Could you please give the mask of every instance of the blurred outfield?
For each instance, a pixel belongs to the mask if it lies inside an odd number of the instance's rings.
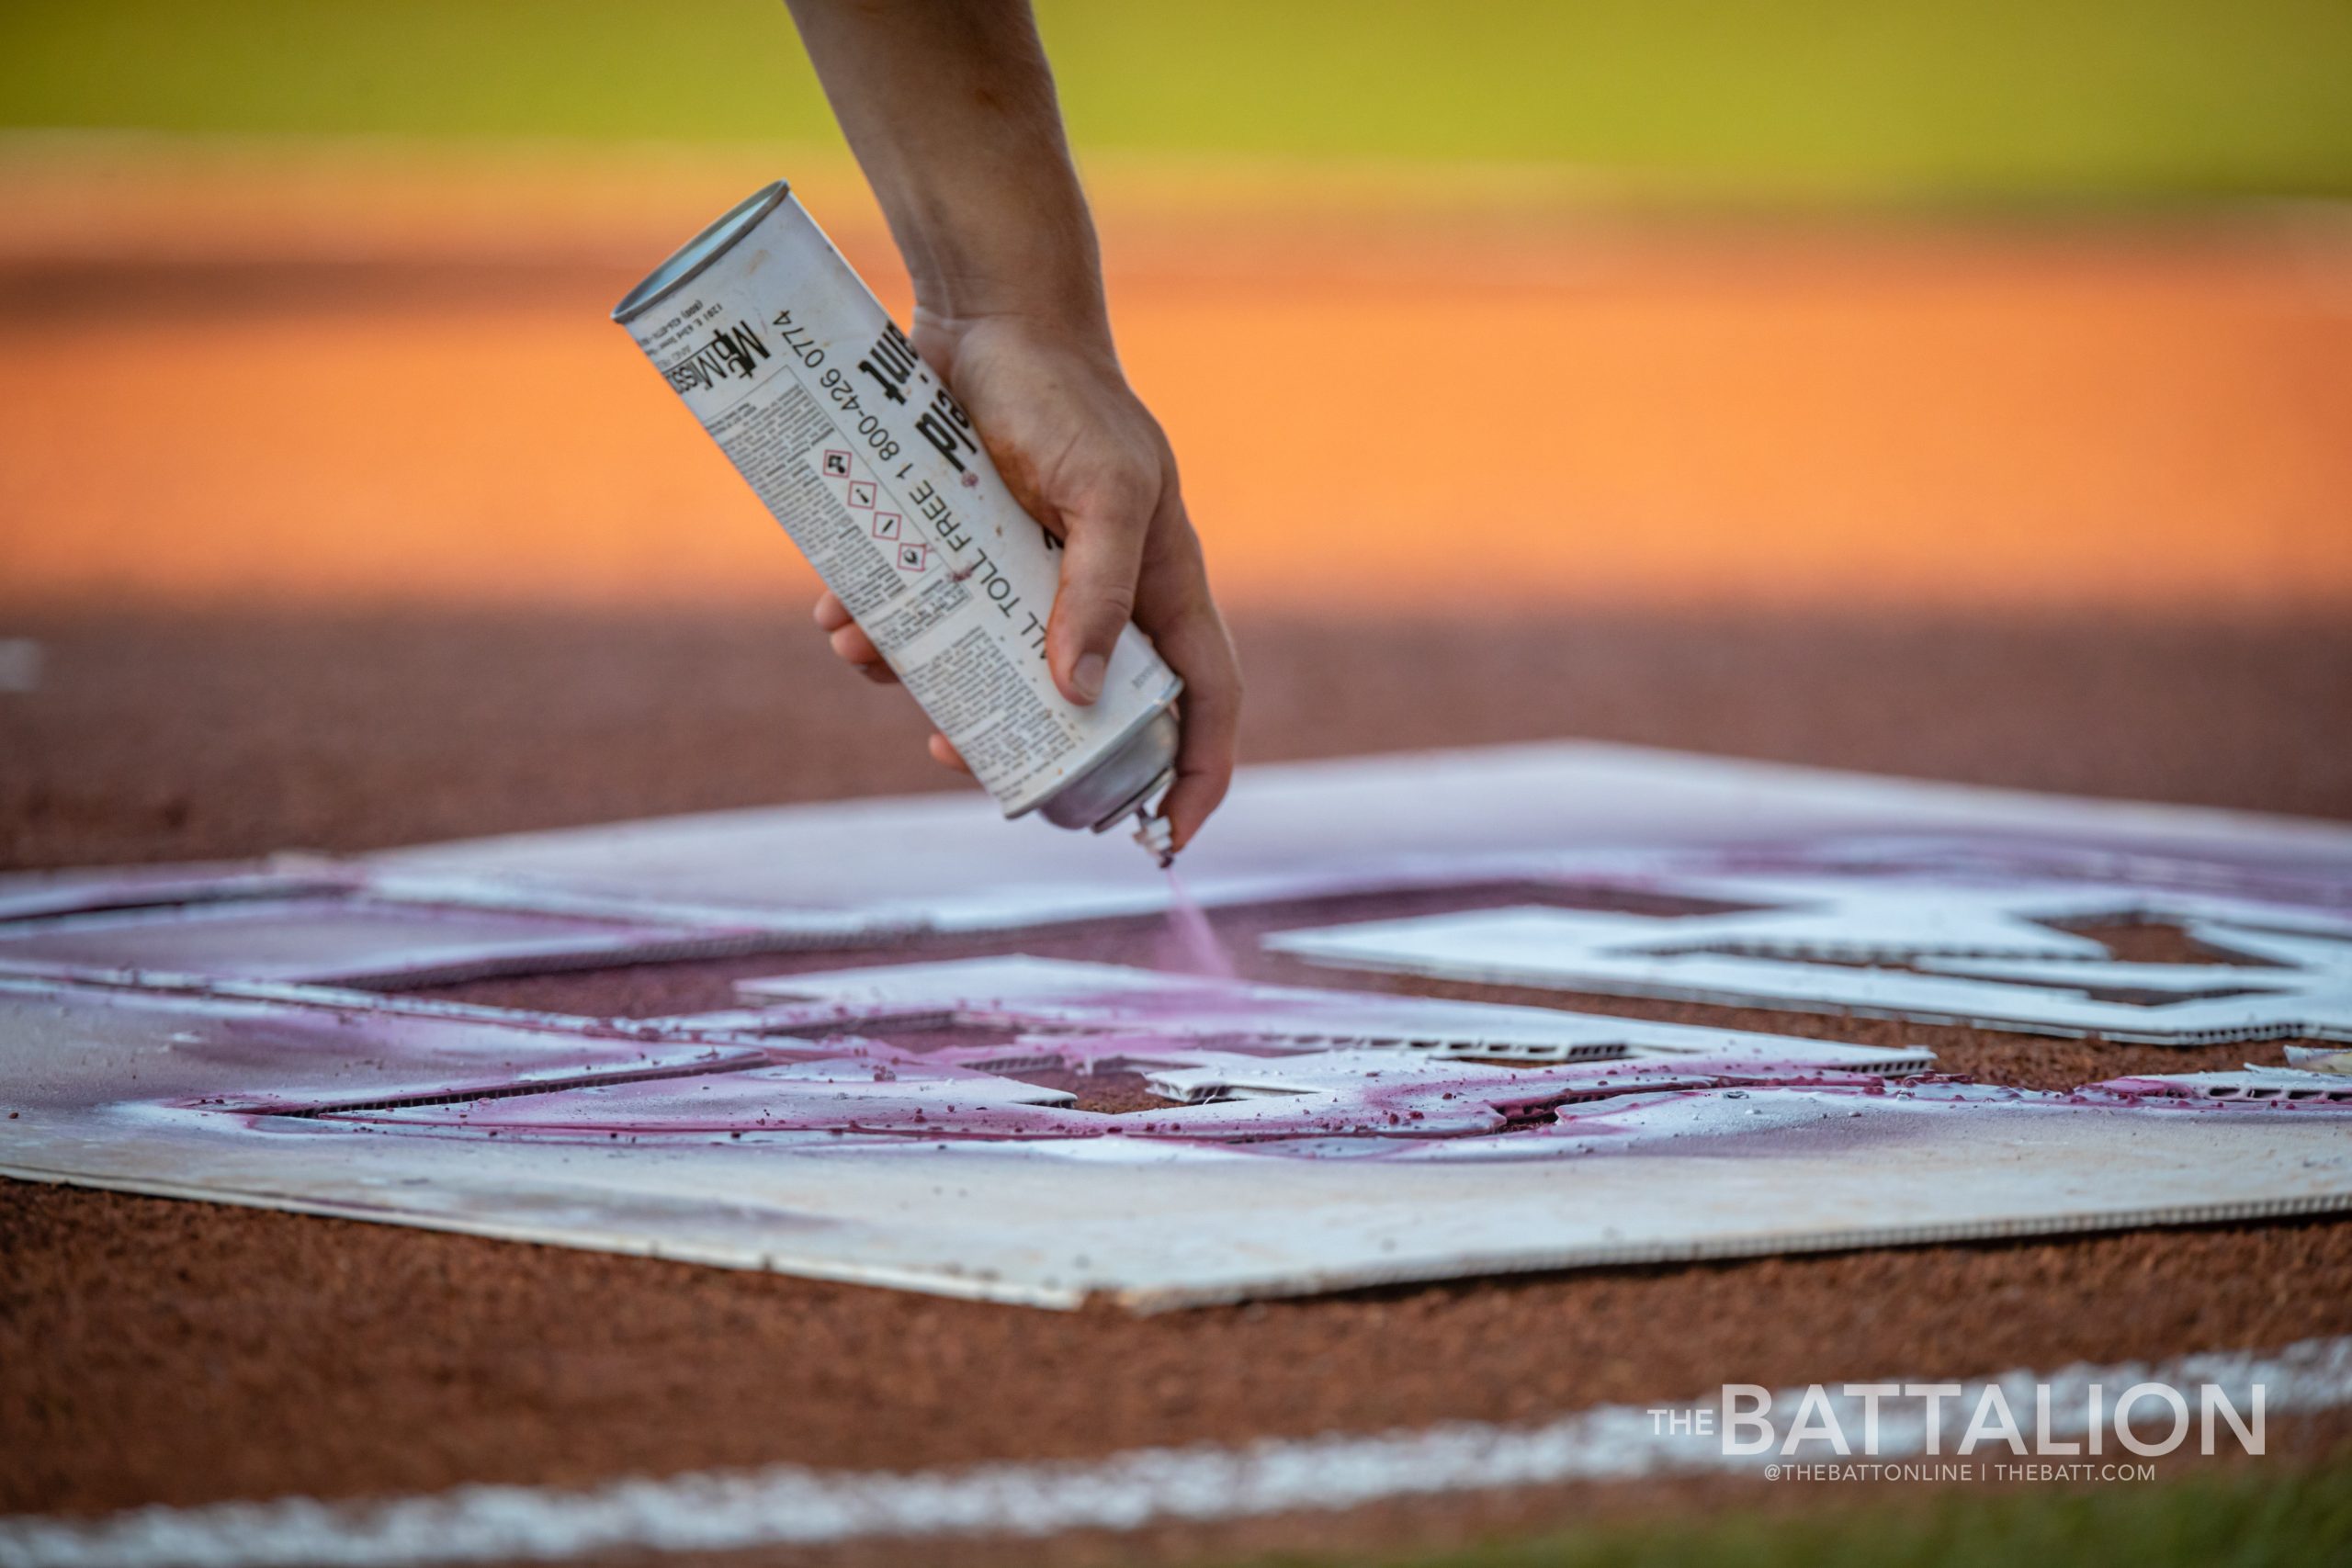
[[[1075,138],[1090,163],[1123,359],[1182,454],[1187,492],[1228,603],[1278,605],[1724,603],[2127,607],[2214,615],[2352,604],[2352,0],[1792,0],[1778,5],[1671,0],[1039,0]],[[709,214],[782,171],[895,310],[909,304],[903,273],[776,0],[0,0],[0,603],[664,603],[796,600],[812,582],[763,512],[604,318],[612,299]]]
[[[1786,0],[1777,5],[1710,0],[1044,0],[1041,9],[1076,140],[1090,152],[1532,164],[1587,176],[1600,194],[1931,201],[2165,200],[2222,195],[2352,195],[2352,5],[2340,0]],[[0,9],[0,126],[483,138],[825,143],[835,132],[779,0],[11,0]]]

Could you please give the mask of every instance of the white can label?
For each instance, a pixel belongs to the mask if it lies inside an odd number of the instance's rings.
[[[1045,659],[1045,628],[1057,583],[1059,543],[1015,502],[975,436],[967,415],[803,209],[789,196],[695,276],[628,325],[637,343],[681,396],[1009,816],[1030,810],[1172,699],[1181,683],[1137,629],[1126,627],[1111,659],[1102,698],[1089,709],[1067,703],[1053,684]]]

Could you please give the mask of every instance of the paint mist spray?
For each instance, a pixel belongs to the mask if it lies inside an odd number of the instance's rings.
[[[1234,982],[1239,977],[1234,961],[1216,933],[1212,921],[1192,895],[1173,864],[1164,861],[1170,894],[1168,928],[1161,946],[1164,967],[1211,979]]]

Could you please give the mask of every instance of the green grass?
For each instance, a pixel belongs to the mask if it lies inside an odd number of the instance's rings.
[[[1731,1563],[1779,1568],[2018,1568],[2047,1564],[2081,1568],[2256,1568],[2352,1562],[2352,1464],[2301,1472],[2258,1461],[2232,1472],[2164,1483],[2114,1483],[2094,1490],[2018,1490],[1940,1493],[1926,1502],[1871,1503],[1867,1486],[1823,1486],[1807,1499],[1839,1506],[1829,1512],[1793,1517],[1746,1515],[1657,1527],[1620,1526],[1437,1556],[1394,1560],[1399,1568],[1661,1568]],[[1263,1561],[1258,1568],[1324,1562],[1316,1557]]]
[[[1568,166],[1644,192],[1919,199],[2164,198],[2235,194],[2352,195],[2352,4],[2342,0],[1045,0],[1041,10],[1075,134],[1086,148],[1152,152],[1498,162]],[[0,125],[206,131],[809,142],[834,135],[780,0],[10,0],[0,7]]]

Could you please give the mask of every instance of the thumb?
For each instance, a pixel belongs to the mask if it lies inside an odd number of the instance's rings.
[[[1111,654],[1121,631],[1132,618],[1144,543],[1156,501],[1155,487],[1140,481],[1100,485],[1080,505],[1062,509],[1066,533],[1059,583],[1047,627],[1046,654],[1055,682],[1066,700],[1090,705],[1101,695]]]

